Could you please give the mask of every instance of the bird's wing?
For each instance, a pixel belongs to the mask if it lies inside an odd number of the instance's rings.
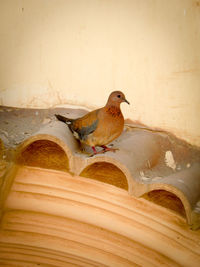
[[[75,137],[78,139],[82,140],[86,140],[88,135],[94,132],[96,129],[98,125],[99,120],[98,119],[98,114],[99,110],[95,110],[91,112],[90,112],[84,116],[78,119],[74,120],[70,126],[72,127],[70,127],[73,132]]]

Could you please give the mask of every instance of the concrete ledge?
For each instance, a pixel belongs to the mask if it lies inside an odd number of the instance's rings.
[[[179,214],[185,214],[188,224],[195,229],[199,227],[197,220],[193,221],[193,218],[199,218],[200,214],[194,210],[200,198],[200,165],[196,163],[189,168],[181,171],[177,171],[172,169],[168,170],[168,175],[161,177],[146,178],[140,174],[151,168],[153,174],[153,168],[162,168],[160,161],[162,156],[162,152],[154,134],[146,131],[140,132],[125,131],[120,138],[112,144],[119,149],[116,153],[109,152],[91,157],[81,152],[77,142],[73,137],[67,126],[61,122],[54,121],[43,127],[36,133],[27,139],[17,148],[16,159],[17,164],[50,168],[64,171],[68,171],[73,174],[97,180],[120,187],[128,191],[130,195],[140,197],[147,193],[152,192],[151,196],[156,192],[164,190],[176,196],[176,200],[179,206],[181,200],[184,210]],[[167,202],[169,210],[171,205],[169,199],[163,199],[163,202]],[[172,201],[175,202],[175,197]],[[191,215],[196,213],[196,216]],[[179,209],[172,209],[177,211]]]
[[[65,124],[51,119],[48,123],[37,125],[37,130],[6,152],[7,143],[1,143],[0,157],[1,177],[1,187],[0,202],[1,212],[0,241],[0,265],[15,266],[35,266],[39,264],[55,266],[180,266],[199,266],[200,260],[200,208],[199,204],[200,182],[200,175],[198,150],[188,147],[165,133],[160,133],[145,129],[125,127],[123,134],[112,145],[119,149],[116,153],[110,152],[90,157],[86,147],[86,153],[82,151]]]

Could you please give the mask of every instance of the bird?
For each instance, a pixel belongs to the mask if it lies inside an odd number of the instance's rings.
[[[124,118],[119,105],[123,102],[130,104],[126,99],[124,93],[120,91],[113,91],[109,96],[105,106],[101,108],[94,110],[79,118],[75,119],[71,119],[55,113],[56,118],[60,121],[65,122],[74,136],[81,144],[85,144],[91,147],[93,151],[93,155],[110,151],[114,152],[118,149],[107,147],[107,143],[108,144],[120,136],[123,130],[124,126]],[[101,147],[104,149],[100,151],[95,150],[97,146]]]

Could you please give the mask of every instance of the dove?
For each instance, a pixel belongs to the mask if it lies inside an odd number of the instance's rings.
[[[120,136],[123,130],[124,126],[124,118],[119,105],[123,102],[130,104],[126,99],[124,93],[120,91],[113,91],[109,96],[106,104],[104,107],[94,110],[79,118],[75,119],[71,119],[55,113],[56,118],[61,121],[67,124],[74,137],[82,143],[87,145],[91,147],[93,151],[94,155],[107,152],[107,151],[111,151],[115,152],[117,149],[105,146]],[[95,150],[97,146],[101,147],[104,149],[100,151]]]

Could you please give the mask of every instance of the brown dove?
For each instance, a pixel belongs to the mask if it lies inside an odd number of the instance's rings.
[[[64,117],[65,116],[55,114],[57,119],[67,124],[76,139],[78,139],[82,143],[92,147],[94,154],[103,153],[107,151],[116,151],[116,149],[105,146],[108,144],[118,137],[119,137],[123,130],[124,124],[124,118],[119,105],[123,102],[130,103],[126,99],[124,94],[120,91],[115,91],[111,93],[105,106],[99,109],[97,109],[88,113],[82,117],[76,119],[72,119]],[[104,149],[97,153],[96,146],[100,146]]]

